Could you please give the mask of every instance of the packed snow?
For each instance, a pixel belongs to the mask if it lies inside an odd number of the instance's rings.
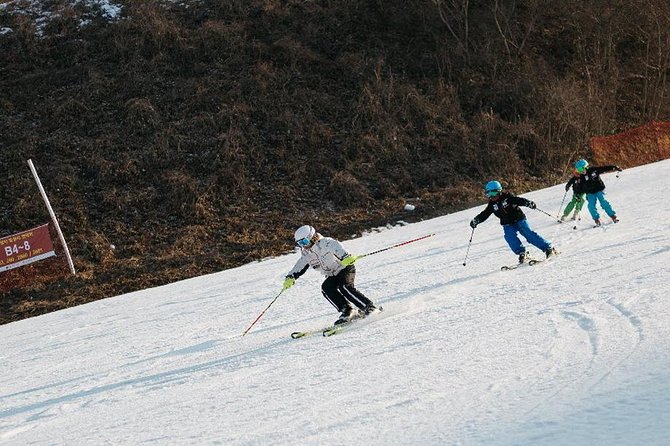
[[[561,255],[537,265],[502,272],[499,267],[517,261],[502,238],[502,229],[494,216],[473,232],[467,224],[485,204],[435,219],[373,232],[342,242],[352,254],[364,254],[430,234],[434,236],[369,256],[357,261],[357,287],[385,309],[332,337],[314,336],[293,340],[290,332],[328,326],[338,315],[320,293],[321,275],[310,270],[289,290],[281,294],[246,336],[241,335],[279,293],[284,276],[298,258],[296,252],[210,275],[111,298],[0,327],[0,443],[15,445],[151,444],[300,445],[591,445],[670,444],[670,300],[667,294],[670,271],[670,209],[667,198],[670,160],[611,174],[604,175],[608,196],[621,221],[594,228],[585,208],[580,222],[563,224],[537,210],[524,209],[533,228],[556,245]],[[551,215],[557,215],[565,192],[562,184],[523,195]],[[316,229],[329,236],[325,224]],[[544,255],[531,246],[535,258]],[[469,236],[473,241],[466,260]]]
[[[110,0],[71,0],[64,2],[50,2],[42,0],[10,0],[0,3],[0,13],[4,12],[14,15],[19,15],[29,17],[35,24],[35,29],[38,36],[43,36],[45,28],[53,19],[61,16],[66,8],[73,8],[81,13],[80,27],[84,27],[90,24],[93,17],[100,17],[108,21],[114,21],[119,19],[123,8]],[[10,27],[4,27],[0,29],[0,35],[14,32]]]
[[[113,22],[121,19],[123,12],[123,7],[118,1],[106,0],[67,0],[58,2],[39,0],[5,0],[0,3],[0,13],[29,17],[35,25],[35,31],[38,36],[43,37],[48,24],[64,14],[69,14],[73,11],[77,11],[80,18],[79,27],[84,28],[90,25],[96,17],[108,22]],[[198,0],[161,0],[164,5],[174,4],[185,8],[189,7]],[[12,33],[14,30],[10,27],[0,25],[0,36]]]

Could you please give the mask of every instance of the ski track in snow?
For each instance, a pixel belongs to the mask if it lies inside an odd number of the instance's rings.
[[[385,309],[328,339],[319,335],[293,340],[290,332],[327,327],[338,317],[320,294],[321,276],[312,270],[281,296],[246,336],[241,334],[273,298],[297,254],[268,259],[223,272],[97,302],[0,327],[0,444],[310,444],[375,445],[452,444],[666,444],[670,438],[670,352],[670,303],[666,298],[670,259],[669,215],[663,189],[646,183],[670,175],[670,160],[604,177],[609,197],[622,222],[592,229],[586,208],[576,229],[524,208],[533,228],[553,242],[562,254],[538,265],[504,272],[499,268],[515,259],[503,241],[500,225],[492,218],[476,229],[466,266],[462,265],[471,231],[466,224],[483,206],[432,220],[383,230],[344,243],[352,253],[364,253],[430,233],[436,236],[360,260],[356,286]],[[549,212],[559,207],[563,185],[524,195]],[[535,258],[544,255],[531,246]]]

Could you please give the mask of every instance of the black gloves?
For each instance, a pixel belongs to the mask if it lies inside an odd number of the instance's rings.
[[[479,223],[477,219],[476,218],[471,220],[470,225],[474,230],[478,224]]]
[[[619,168],[621,167],[615,166],[615,170],[618,172],[622,172],[623,169]]]
[[[529,207],[531,209],[536,209],[537,206],[536,205],[533,201],[529,201],[527,207]]]

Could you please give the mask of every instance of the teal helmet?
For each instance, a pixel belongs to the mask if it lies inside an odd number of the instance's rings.
[[[493,180],[486,183],[485,188],[485,192],[488,197],[494,197],[500,194],[502,190],[502,186],[500,182],[495,180]]]
[[[589,166],[588,162],[584,159],[581,159],[576,162],[575,163],[575,169],[580,173],[584,173],[588,167]]]

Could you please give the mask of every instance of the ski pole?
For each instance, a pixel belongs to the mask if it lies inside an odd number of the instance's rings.
[[[556,217],[558,219],[560,219],[560,213],[567,195],[568,191],[567,188],[565,192],[565,193],[560,205],[559,210]]]
[[[536,207],[534,209],[550,217],[553,219],[557,218],[547,212],[543,210]],[[557,219],[558,222],[561,223],[560,219]]]
[[[252,323],[244,332],[242,336],[246,335],[249,331],[256,323],[265,313],[270,307],[285,290],[286,289],[281,289],[283,290],[279,292],[270,303],[258,316]]]
[[[473,237],[475,229],[476,228],[472,228],[472,231],[470,239],[468,244],[466,253],[465,258],[463,264],[463,266],[466,266],[466,263],[469,252]]]
[[[375,251],[358,256],[357,255],[357,259],[358,259],[380,253],[391,249],[412,243],[418,241],[431,237],[435,235],[436,234],[432,233],[424,236],[403,242],[394,245]]]

